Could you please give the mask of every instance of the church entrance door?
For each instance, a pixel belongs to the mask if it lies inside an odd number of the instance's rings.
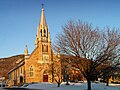
[[[43,82],[48,82],[48,75],[43,75]]]
[[[23,76],[20,76],[20,83],[23,83]]]

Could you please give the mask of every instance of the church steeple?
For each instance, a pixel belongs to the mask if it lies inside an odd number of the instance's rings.
[[[39,28],[46,28],[47,30],[47,25],[45,16],[44,11],[44,7],[42,3],[42,10],[41,17],[40,21]]]
[[[48,31],[48,28],[45,16],[43,4],[42,5],[42,9],[41,16],[38,28],[37,29],[37,34],[35,42],[36,47],[37,47],[39,42],[50,42],[50,35]]]

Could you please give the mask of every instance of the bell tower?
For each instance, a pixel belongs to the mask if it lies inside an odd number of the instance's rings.
[[[51,43],[50,34],[48,30],[48,27],[45,16],[43,4],[42,5],[41,16],[39,24],[37,29],[37,33],[35,43],[36,48],[40,50],[37,51],[39,51],[39,55],[40,57],[39,62],[40,62],[44,63],[42,62],[47,63],[51,62],[52,58],[51,53],[52,55],[52,50]]]
[[[37,29],[37,33],[35,43],[36,48],[37,47],[40,41],[41,42],[50,42],[51,41],[50,38],[50,33],[48,32],[48,28],[45,16],[44,11],[44,5],[42,3],[42,9],[40,21],[39,25]]]

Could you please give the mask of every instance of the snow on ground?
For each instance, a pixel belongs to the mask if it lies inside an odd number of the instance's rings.
[[[57,84],[45,83],[38,83],[34,84],[31,84],[24,88],[36,89],[51,90],[87,90],[87,84],[85,83],[70,83],[70,85],[65,85],[65,83],[61,84],[61,86],[59,87],[57,87]],[[113,86],[105,86],[105,84],[103,83],[98,83],[100,84],[94,83],[92,83],[92,90],[120,90],[120,83],[119,86],[117,86],[114,84],[111,85]]]

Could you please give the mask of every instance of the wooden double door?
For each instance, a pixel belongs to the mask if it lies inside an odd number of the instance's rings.
[[[43,75],[43,82],[48,82],[48,75]]]

